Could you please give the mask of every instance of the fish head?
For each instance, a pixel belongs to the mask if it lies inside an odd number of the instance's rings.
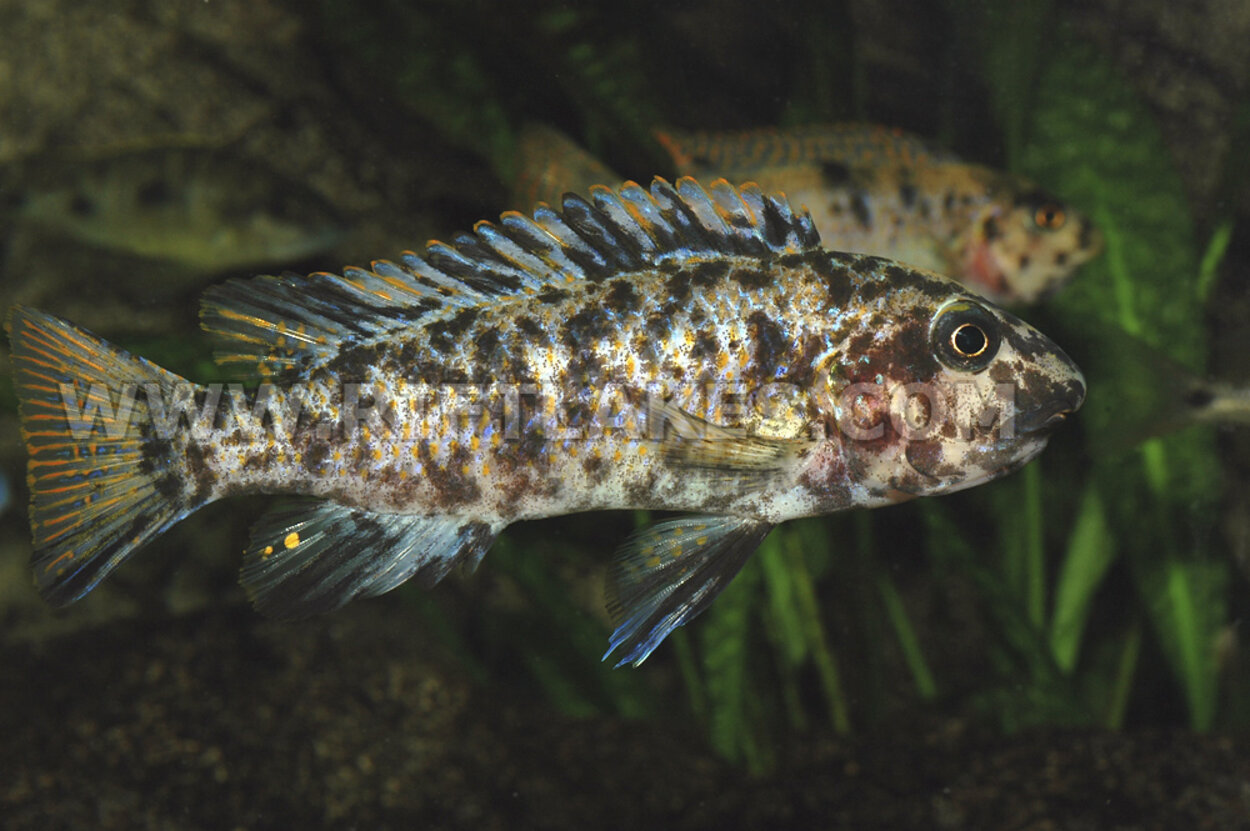
[[[891,292],[889,324],[871,326],[849,341],[845,356],[834,359],[838,367],[827,374],[833,418],[826,421],[826,436],[835,432],[846,477],[868,488],[866,502],[881,503],[964,489],[1013,472],[1040,453],[1053,429],[1082,405],[1087,387],[1079,369],[1055,343],[1026,323],[936,273],[909,272],[919,283]]]
[[[1098,254],[1103,244],[1102,236],[1090,219],[1062,201],[1026,183],[1013,180],[1008,184],[990,188],[991,198],[981,205],[964,233],[959,236],[952,267],[969,287],[995,302],[1033,303],[1061,287],[1079,266]]]

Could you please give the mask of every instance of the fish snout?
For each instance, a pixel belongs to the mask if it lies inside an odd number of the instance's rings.
[[[1027,397],[1017,409],[1015,427],[1018,433],[1032,433],[1049,432],[1082,407],[1086,394],[1086,387],[1083,377],[1078,376],[1052,388],[1044,395],[1029,401]]]

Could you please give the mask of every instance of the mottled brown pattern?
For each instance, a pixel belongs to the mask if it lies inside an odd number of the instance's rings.
[[[1039,452],[1054,421],[1081,404],[1081,375],[1062,352],[1019,320],[977,299],[950,280],[877,257],[822,251],[809,219],[792,215],[784,201],[719,183],[708,190],[689,180],[594,194],[594,204],[570,197],[560,218],[542,209],[533,223],[510,214],[451,245],[433,243],[424,257],[332,274],[230,281],[210,291],[202,318],[228,347],[225,357],[279,378],[264,406],[224,405],[209,422],[142,445],[131,439],[112,452],[132,460],[144,487],[125,490],[107,480],[105,495],[134,503],[105,539],[87,541],[112,564],[151,533],[206,502],[235,493],[288,493],[322,499],[266,515],[253,536],[243,573],[261,606],[292,614],[334,608],[355,594],[384,592],[415,572],[436,580],[458,558],[474,562],[490,539],[511,522],[586,510],[643,508],[703,513],[685,523],[689,546],[670,537],[664,554],[680,576],[694,548],[722,563],[692,565],[702,576],[686,587],[641,581],[628,589],[661,639],[673,622],[666,605],[696,615],[735,572],[771,526],[792,518],[880,504],[966,487],[1004,474]],[[42,415],[57,378],[44,368],[58,337],[80,346],[94,341],[64,324],[31,315],[19,321],[36,345],[16,341],[23,408]],[[55,372],[110,370],[113,377],[175,378],[98,344],[94,361]],[[1012,385],[1021,435],[1011,435],[992,417],[997,385]],[[635,618],[613,645],[627,644],[627,660],[640,661],[655,644]],[[52,479],[42,499],[56,522],[72,506]],[[218,391],[188,384],[178,401],[206,407]],[[163,515],[152,514],[137,494],[179,496]],[[975,356],[959,353],[953,331],[971,332],[962,342],[995,346]],[[41,560],[55,565],[78,554],[47,545]],[[628,574],[652,568],[640,547]],[[944,431],[939,416],[965,426],[975,416],[974,429]],[[441,307],[422,316],[413,310],[435,298]]]

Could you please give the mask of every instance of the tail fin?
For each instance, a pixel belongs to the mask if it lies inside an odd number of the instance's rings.
[[[80,599],[132,552],[194,510],[184,460],[168,437],[159,435],[148,415],[147,391],[154,382],[164,389],[188,382],[148,361],[133,356],[66,322],[36,310],[18,306],[12,309],[7,320],[23,438],[29,453],[28,482],[31,493],[30,519],[34,543],[32,563],[37,587],[48,602],[60,606]]]

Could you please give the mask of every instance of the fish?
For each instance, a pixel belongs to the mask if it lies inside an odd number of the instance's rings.
[[[774,526],[793,519],[956,491],[1001,477],[1033,459],[1086,395],[1082,373],[1059,347],[1027,324],[945,277],[882,258],[825,250],[810,216],[754,186],[660,179],[566,196],[559,210],[540,204],[529,216],[513,211],[416,252],[335,273],[234,278],[207,289],[201,304],[201,325],[216,340],[219,366],[253,384],[195,384],[44,311],[19,305],[7,318],[22,434],[28,451],[34,577],[43,598],[58,606],[80,599],[127,557],[200,507],[223,498],[272,494],[282,496],[252,527],[240,580],[260,614],[300,619],[388,591],[410,579],[433,586],[455,566],[472,572],[503,528],[520,521],[591,511],[637,509],[678,512],[624,541],[607,573],[606,603],[614,628],[605,657],[639,666],[668,635],[706,609]]]
[[[654,133],[680,174],[705,179],[722,177],[736,183],[756,182],[765,192],[785,192],[795,208],[808,209],[827,248],[882,256],[946,274],[997,303],[1028,305],[1055,293],[1089,260],[1102,251],[1102,235],[1090,220],[1070,206],[1025,179],[959,160],[957,156],[909,133],[877,126],[846,124],[724,133],[658,130]],[[518,178],[513,189],[514,205],[556,200],[566,191],[585,193],[592,184],[614,184],[623,179],[557,129],[529,124],[521,131],[517,153]]]
[[[327,251],[345,236],[343,223],[334,208],[317,194],[266,169],[224,151],[189,148],[158,148],[115,153],[97,159],[77,161],[39,160],[12,174],[6,189],[11,195],[4,211],[12,223],[33,226],[80,243],[133,256],[174,263],[202,274],[296,262]]]
[[[560,130],[540,123],[524,123],[518,134],[514,164],[516,172],[510,191],[510,204],[522,206],[534,205],[540,202],[558,204],[566,192],[585,194],[596,184],[613,186],[626,180]]]
[[[672,130],[657,130],[656,137],[671,155],[680,175],[725,177],[734,182],[753,181],[766,191],[779,190],[810,211],[823,239],[845,250],[879,254],[951,276],[997,303],[1034,304],[1061,288],[1081,265],[1101,252],[1102,236],[1090,219],[1027,179],[967,162],[904,131],[872,125],[837,124],[723,133],[684,133]]]
[[[1096,349],[1085,347],[1092,372],[1105,380],[1097,389],[1106,411],[1114,413],[1114,419],[1098,427],[1091,423],[1088,438],[1093,458],[1113,458],[1135,450],[1144,442],[1198,425],[1208,425],[1232,429],[1250,427],[1250,387],[1244,379],[1209,374],[1195,370],[1146,340],[1117,326],[1099,321]]]

